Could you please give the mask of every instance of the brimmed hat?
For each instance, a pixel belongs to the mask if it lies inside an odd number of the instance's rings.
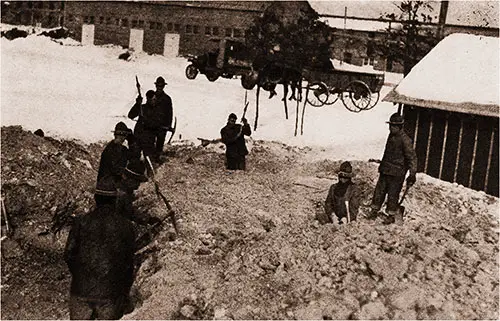
[[[339,178],[351,178],[355,176],[354,172],[353,174],[353,169],[351,164],[347,160],[340,165],[340,168],[338,174]]]
[[[115,130],[113,131],[112,132],[116,135],[128,136],[131,132],[132,134],[132,130],[128,128],[126,124],[122,122],[116,123]]]
[[[146,182],[148,179],[144,174],[146,169],[145,165],[142,161],[138,160],[132,160],[130,161],[129,161],[124,171],[125,175],[126,175],[131,178],[135,179],[142,182]]]
[[[106,176],[99,179],[96,185],[95,194],[96,195],[107,196],[116,197],[117,195],[117,190],[116,185],[112,177],[108,176]]]
[[[164,78],[160,76],[160,77],[157,78],[155,82],[155,85],[167,85],[167,83],[166,83]]]
[[[391,115],[389,121],[387,122],[386,123],[394,125],[400,125],[404,124],[404,119],[399,113],[395,113]]]

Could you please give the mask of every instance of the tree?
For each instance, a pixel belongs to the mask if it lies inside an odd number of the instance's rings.
[[[387,57],[389,70],[392,62],[398,62],[404,65],[404,75],[408,74],[413,66],[417,64],[439,41],[435,33],[437,28],[422,23],[428,23],[432,21],[432,17],[429,13],[434,10],[431,2],[427,1],[401,1],[403,2],[393,4],[400,10],[398,14],[393,13],[382,16],[393,21],[387,30],[387,35],[386,40],[378,44],[377,49],[383,56]],[[395,28],[393,24],[397,24]]]
[[[270,5],[261,17],[257,18],[254,24],[246,33],[246,43],[249,48],[254,48],[256,57],[269,57],[270,54],[281,61],[298,69],[306,67],[313,67],[314,65],[330,59],[330,48],[332,41],[331,30],[329,26],[318,20],[319,16],[310,6],[307,1],[277,1]]]

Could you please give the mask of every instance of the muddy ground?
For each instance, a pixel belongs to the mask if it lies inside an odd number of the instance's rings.
[[[280,143],[255,141],[247,161],[249,171],[232,173],[225,171],[222,145],[211,145],[205,148],[181,143],[168,147],[169,160],[157,170],[157,179],[176,211],[180,232],[176,237],[170,224],[166,224],[156,237],[137,256],[138,270],[132,293],[136,309],[124,319],[495,319],[499,319],[498,238],[498,198],[421,175],[405,201],[408,216],[402,227],[364,220],[342,227],[332,224],[321,225],[316,219],[316,202],[323,201],[341,160],[310,161],[317,151],[286,146]],[[83,215],[93,206],[92,191],[102,144],[87,145],[37,136],[18,127],[2,127],[1,147],[2,191],[12,233],[2,241],[1,319],[63,319],[69,316],[67,305],[70,276],[62,257],[68,227],[54,234],[54,218],[71,220],[67,214]],[[356,181],[364,191],[362,213],[366,213],[377,175],[377,164],[355,160]],[[144,183],[139,190],[138,208],[160,217],[165,214],[165,205],[154,195],[153,183]]]

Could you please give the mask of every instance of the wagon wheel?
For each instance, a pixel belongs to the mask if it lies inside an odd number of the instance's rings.
[[[307,85],[306,96],[306,101],[311,105],[314,107],[322,107],[328,99],[329,95],[328,91],[328,87],[322,82],[314,82],[312,83]]]
[[[338,99],[340,94],[337,89],[333,87],[329,87],[329,92],[327,100],[325,102],[326,105],[333,105]]]
[[[370,103],[368,107],[362,109],[365,110],[369,110],[373,108],[378,102],[380,97],[380,92],[374,92],[376,93],[372,93]]]
[[[198,69],[192,64],[191,64],[187,66],[185,72],[186,77],[191,80],[195,79],[198,74]]]
[[[371,92],[367,85],[360,81],[354,81],[349,84],[341,95],[342,102],[347,109],[353,112],[358,112],[365,109],[370,105],[371,97]]]
[[[219,74],[215,72],[207,72],[205,75],[207,79],[211,82],[212,82],[216,81],[219,77]]]

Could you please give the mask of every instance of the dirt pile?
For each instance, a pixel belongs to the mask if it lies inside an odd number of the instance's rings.
[[[421,175],[405,202],[408,218],[402,227],[361,220],[348,226],[322,225],[315,220],[316,203],[324,200],[341,161],[308,162],[314,150],[293,148],[280,143],[255,141],[247,161],[248,171],[235,173],[224,170],[224,150],[219,143],[205,148],[184,144],[169,147],[169,159],[157,172],[157,181],[177,212],[180,235],[175,237],[169,224],[140,253],[141,264],[132,292],[136,308],[124,319],[347,319],[351,318],[364,319],[498,319],[498,199]],[[2,127],[2,196],[16,232],[2,243],[2,318],[7,319],[60,319],[68,317],[69,274],[61,256],[68,229],[55,236],[49,233],[53,216],[71,200],[75,215],[81,215],[92,206],[92,191],[102,145],[84,146],[74,142],[39,137],[18,127]],[[355,161],[356,181],[363,191],[362,214],[366,212],[377,175],[377,164]],[[160,217],[166,214],[165,205],[155,196],[153,183],[145,183],[139,190],[138,207]]]
[[[128,318],[141,319],[197,318],[236,319],[351,319],[422,319],[498,319],[498,199],[422,175],[405,202],[409,217],[403,227],[382,225],[379,221],[373,222],[362,220],[348,226],[320,225],[315,219],[315,202],[323,200],[340,162],[323,161],[314,163],[302,163],[303,156],[314,151],[292,148],[276,143],[255,142],[248,161],[249,169],[246,173],[229,173],[223,170],[223,153],[215,148],[209,153],[197,154],[192,164],[186,164],[181,151],[158,173],[182,218],[181,237],[174,241],[161,236],[152,244],[153,254],[146,261],[136,280],[136,289],[141,302]],[[377,175],[377,165],[365,162],[352,162],[358,173],[356,180],[364,192],[362,213],[366,213]]]

